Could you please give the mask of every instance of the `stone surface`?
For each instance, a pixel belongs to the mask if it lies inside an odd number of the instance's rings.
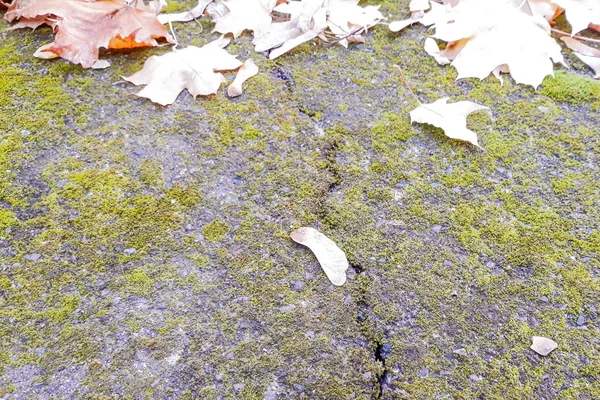
[[[123,398],[174,399],[366,399],[375,398],[600,399],[596,379],[600,360],[599,305],[600,137],[600,90],[586,67],[570,56],[571,70],[547,79],[536,92],[505,78],[503,87],[494,78],[457,80],[454,68],[438,66],[421,48],[428,29],[416,25],[397,35],[380,26],[370,30],[365,44],[323,47],[308,43],[273,62],[254,52],[247,34],[228,47],[243,60],[251,55],[260,69],[239,98],[230,99],[223,93],[197,100],[184,92],[170,108],[159,107],[134,95],[139,89],[120,79],[140,69],[147,57],[172,50],[163,48],[101,54],[112,63],[108,70],[87,71],[59,60],[36,60],[31,54],[52,38],[50,29],[9,31],[2,21],[0,49],[0,390],[1,399]],[[409,124],[408,112],[417,105],[392,66],[400,63],[408,82],[424,103],[446,96],[491,107],[493,118],[475,113],[467,120],[487,152],[450,140],[435,128]],[[288,234],[299,226],[311,226],[325,233],[345,251],[355,276],[342,287],[331,286],[311,252],[291,242]],[[217,37],[204,17],[197,22],[173,25],[180,43],[201,45]],[[527,348],[534,333],[561,339],[560,357],[539,357]],[[407,17],[407,0],[364,1],[381,5],[386,15]],[[379,344],[391,345],[385,362],[377,357]],[[586,330],[572,322],[584,314]],[[35,254],[43,255],[33,263],[26,256]],[[476,383],[470,375],[485,377]]]

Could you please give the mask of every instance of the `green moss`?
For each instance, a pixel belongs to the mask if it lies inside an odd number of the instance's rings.
[[[14,213],[9,210],[5,209],[0,209],[0,237],[4,236],[5,234],[5,230],[11,227],[16,224],[18,220],[14,214]]]
[[[196,3],[192,0],[170,0],[168,1],[167,2],[167,7],[161,12],[166,13],[176,13],[186,11],[192,9]]]
[[[127,283],[126,290],[141,296],[146,296],[150,295],[153,291],[154,287],[154,281],[147,275],[146,271],[141,268],[137,268],[126,274],[125,277]]]
[[[575,104],[588,104],[594,100],[597,108],[598,104],[598,98],[600,98],[600,83],[589,78],[572,73],[557,71],[554,77],[547,77],[542,84],[541,89],[542,94],[550,97],[555,100]]]
[[[249,124],[245,124],[242,129],[242,131],[241,136],[245,139],[252,140],[256,140],[260,138],[261,136],[260,131],[251,125]]]
[[[376,149],[385,149],[399,141],[406,141],[415,134],[411,128],[410,123],[407,117],[398,113],[386,112],[375,124],[372,129],[373,141],[373,147]]]
[[[146,159],[141,162],[139,168],[139,176],[141,181],[150,186],[156,187],[160,187],[164,184],[163,177],[163,168],[161,164],[157,161],[152,159]]]
[[[52,309],[47,312],[48,317],[57,322],[64,322],[69,316],[72,313],[76,310],[78,306],[80,301],[80,296],[69,295],[63,297],[60,308],[56,309]]]
[[[169,198],[177,200],[182,206],[189,207],[195,206],[197,204],[202,200],[202,195],[198,189],[191,187],[185,187],[181,184],[177,183],[166,193]]]
[[[222,241],[229,232],[230,232],[231,228],[228,224],[218,219],[213,221],[204,227],[202,232],[204,236],[208,241],[213,242],[217,242]]]

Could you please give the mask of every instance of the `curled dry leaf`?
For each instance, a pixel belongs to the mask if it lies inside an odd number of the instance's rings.
[[[561,37],[561,39],[574,53],[579,59],[590,67],[595,73],[595,78],[600,80],[600,50],[591,47],[586,45],[575,39],[567,36]]]
[[[540,355],[545,356],[549,355],[550,353],[558,347],[557,343],[554,341],[545,337],[533,336],[532,339],[532,344],[530,348]]]
[[[346,281],[346,271],[349,265],[344,252],[331,240],[314,228],[306,227],[302,227],[293,231],[290,235],[294,241],[310,248],[317,258],[324,271],[331,283],[337,286],[343,285]]]
[[[480,148],[478,141],[477,134],[466,127],[466,117],[473,112],[481,110],[489,111],[488,107],[482,106],[469,101],[463,101],[447,104],[448,98],[442,98],[430,104],[421,104],[415,109],[410,112],[411,122],[424,123],[430,124],[442,129],[448,137],[469,142]]]
[[[240,68],[234,80],[228,88],[227,93],[229,97],[236,97],[242,95],[242,85],[244,82],[258,73],[258,68],[252,59],[248,59]]]
[[[286,14],[290,14],[290,21],[278,23],[273,23],[264,29],[255,32],[255,37],[253,43],[255,46],[255,51],[260,52],[271,50],[269,54],[269,59],[274,59],[289,51],[295,47],[305,42],[312,40],[318,36],[327,28],[326,15],[326,10],[323,6],[325,0],[306,0],[302,1],[291,1],[275,7],[276,11]]]
[[[200,48],[192,46],[160,56],[152,56],[146,62],[143,69],[129,77],[124,77],[124,79],[136,85],[147,85],[138,94],[138,96],[145,97],[156,103],[163,105],[172,104],[183,90],[187,89],[193,96],[214,94],[225,81],[224,76],[219,71],[226,71],[238,69],[242,64],[238,59],[222,48],[223,42],[217,41],[206,45]]]

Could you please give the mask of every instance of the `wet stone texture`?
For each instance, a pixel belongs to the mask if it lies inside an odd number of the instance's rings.
[[[421,50],[426,28],[414,27],[399,36],[377,26],[364,45],[319,47],[309,42],[274,62],[252,52],[249,35],[229,46],[232,53],[255,59],[261,73],[248,82],[243,96],[228,100],[223,89],[214,97],[193,99],[187,92],[167,109],[135,96],[137,89],[120,78],[138,70],[148,56],[171,51],[165,48],[102,55],[113,64],[107,71],[85,71],[60,60],[44,61],[31,57],[36,48],[52,39],[50,30],[6,32],[2,22],[0,54],[0,399],[600,399],[600,231],[600,133],[600,85],[576,58],[567,57],[572,69],[547,79],[537,91],[505,79],[503,87],[496,79],[455,81],[455,70],[439,66]],[[392,67],[398,63],[423,103],[445,96],[490,106],[494,117],[478,112],[468,118],[486,152],[446,138],[437,128],[409,125],[408,112],[417,105]],[[351,267],[344,287],[332,287],[309,250],[292,242],[288,232],[300,226],[312,226],[324,232],[346,251]],[[200,45],[214,38],[209,20],[174,25],[180,43]],[[552,338],[559,347],[545,358],[529,349],[532,335]],[[386,15],[405,16],[407,1],[382,1]]]

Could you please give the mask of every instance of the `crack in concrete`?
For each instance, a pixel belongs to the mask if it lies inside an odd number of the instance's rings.
[[[363,274],[366,269],[355,261],[349,264],[359,278],[363,278],[358,282],[358,292],[353,298],[357,308],[357,318],[362,336],[365,337],[370,346],[374,347],[373,357],[377,362],[381,363],[382,369],[381,373],[376,375],[376,384],[373,388],[373,398],[378,399],[383,399],[384,390],[389,370],[386,365],[385,360],[389,355],[389,346],[375,339],[376,335],[374,334],[377,330],[369,316],[372,312],[372,308],[369,304],[367,297],[371,280],[366,274]],[[341,183],[343,178],[337,159],[338,152],[340,148],[340,144],[338,140],[334,139],[324,149],[323,153],[326,159],[326,164],[325,168],[331,176],[331,180],[327,188],[327,191],[323,193],[318,202],[317,217],[322,221],[326,221],[329,212],[329,208],[328,204],[330,195],[337,190]],[[303,114],[310,116],[304,110],[300,109]]]

